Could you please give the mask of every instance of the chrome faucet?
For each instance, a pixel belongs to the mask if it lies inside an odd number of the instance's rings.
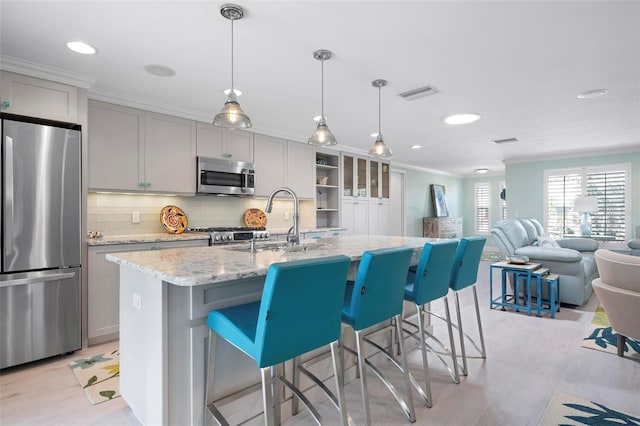
[[[300,240],[299,237],[299,201],[297,196],[294,191],[287,187],[281,187],[274,190],[269,196],[267,202],[266,209],[265,209],[267,213],[271,213],[272,209],[273,199],[276,194],[280,192],[285,192],[290,194],[293,199],[294,203],[293,226],[294,227],[290,228],[287,234],[287,240],[290,244],[294,245],[298,245]],[[293,231],[293,235],[291,235],[291,231]]]

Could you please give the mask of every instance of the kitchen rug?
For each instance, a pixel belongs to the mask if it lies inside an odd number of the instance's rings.
[[[116,398],[120,396],[119,387],[119,349],[112,352],[99,354],[87,359],[78,359],[68,364],[93,405]]]
[[[574,396],[560,393],[556,393],[552,397],[538,425],[635,425],[640,426],[640,417],[619,411],[598,403],[578,398]]]
[[[588,329],[587,337],[583,338],[582,346],[588,348],[597,350],[617,355],[617,338],[618,334],[613,331],[606,313],[602,306],[598,306],[596,310],[592,321]],[[633,359],[640,361],[640,341],[633,339],[627,338],[625,343],[624,356]]]

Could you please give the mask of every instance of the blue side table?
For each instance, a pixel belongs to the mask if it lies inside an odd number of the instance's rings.
[[[560,279],[558,274],[551,273],[540,277],[537,288],[538,292],[537,305],[537,316],[541,316],[542,311],[549,313],[551,318],[555,318],[555,312],[560,311]],[[543,285],[548,285],[548,300],[545,301],[542,296],[542,289]],[[547,307],[544,306],[546,302]]]
[[[540,263],[514,264],[504,261],[490,264],[490,309],[497,307],[501,307],[503,311],[507,308],[511,308],[517,311],[524,310],[529,316],[532,310],[531,291],[531,279],[537,279],[541,275],[535,276],[534,271],[540,268]],[[498,268],[501,272],[501,287],[502,293],[500,297],[493,299],[493,270]],[[507,288],[507,278],[510,273],[514,278],[514,290],[513,294],[509,294]],[[524,296],[521,304],[520,302],[518,281],[519,279],[524,281],[526,287],[523,293]]]

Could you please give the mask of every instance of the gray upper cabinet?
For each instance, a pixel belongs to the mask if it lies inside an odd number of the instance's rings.
[[[255,196],[267,196],[275,189],[279,187],[285,186],[285,157],[287,145],[285,140],[258,134],[254,134],[255,178]]]
[[[197,155],[203,157],[225,159],[254,163],[254,146],[253,133],[237,130],[233,130],[221,128],[205,123],[197,122]]]
[[[195,122],[179,118],[96,101],[90,101],[88,115],[88,134],[89,182],[89,190],[191,194],[195,193],[196,175],[196,126]]]
[[[287,185],[297,194],[299,198],[308,199],[315,199],[315,167],[315,150],[313,146],[306,144],[291,141],[287,141],[287,170],[286,177]]]
[[[71,86],[18,74],[3,71],[0,75],[0,111],[9,113],[74,123],[78,123],[78,88]]]

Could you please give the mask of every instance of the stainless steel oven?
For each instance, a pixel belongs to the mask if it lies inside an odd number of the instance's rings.
[[[250,196],[255,194],[255,165],[251,163],[201,157],[197,157],[197,178],[198,182],[197,191],[198,194],[212,194],[243,195]]]

